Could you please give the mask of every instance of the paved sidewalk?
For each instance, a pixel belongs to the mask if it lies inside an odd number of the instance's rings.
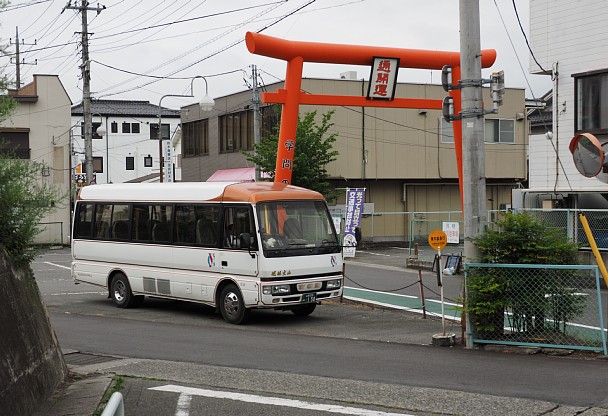
[[[248,395],[294,398],[306,402],[316,403],[340,398],[340,403],[346,403],[351,407],[369,408],[375,406],[386,409],[391,414],[398,412],[421,415],[437,414],[471,416],[520,416],[607,416],[608,407],[582,407],[562,405],[539,400],[495,396],[425,387],[415,387],[259,370],[252,370],[156,360],[134,359],[121,359],[117,357],[112,361],[74,367],[73,371],[87,378],[74,382],[55,396],[50,406],[40,410],[36,415],[66,416],[71,415],[91,415],[108,387],[112,376],[118,374],[123,384],[121,392],[124,396],[125,415],[157,416],[178,414],[180,394],[166,393],[174,388],[231,394],[241,392]],[[230,400],[225,406],[234,406]]]

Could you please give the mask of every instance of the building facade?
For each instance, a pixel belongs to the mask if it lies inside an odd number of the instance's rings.
[[[461,210],[457,169],[452,126],[444,121],[439,110],[307,106],[301,105],[300,115],[316,110],[318,119],[328,111],[334,111],[331,121],[333,125],[328,134],[334,133],[338,136],[333,148],[339,152],[339,157],[326,168],[336,189],[353,188],[366,188],[366,212],[362,224],[363,236],[373,235],[375,240],[403,240],[410,234],[410,224],[406,216],[395,213],[416,212],[423,216],[430,212]],[[199,112],[195,106],[182,107],[183,145],[182,173],[184,181],[205,181],[217,170],[235,168],[252,167],[240,151],[252,149],[254,144],[252,94],[251,90],[217,98],[214,110],[206,113]],[[507,89],[498,114],[486,116],[485,145],[488,209],[506,208],[511,202],[511,190],[527,179],[526,149],[527,141],[524,89]],[[302,79],[302,90],[314,94],[343,95],[364,95],[368,87],[368,82],[354,79]],[[440,85],[418,84],[397,84],[396,97],[443,99],[447,94]],[[262,104],[260,120],[262,138],[278,123],[280,109]],[[282,82],[265,86],[265,91],[274,91],[283,87]],[[338,213],[344,203],[344,193],[334,206]],[[488,90],[484,89],[484,100],[489,107],[492,101]]]
[[[166,153],[167,140],[171,143],[173,156],[174,178],[177,181],[181,180],[181,147],[179,143],[181,136],[179,110],[161,109],[161,129],[163,142],[160,148],[158,138],[159,107],[146,101],[106,100],[92,100],[91,107],[93,130],[92,148],[93,152],[93,167],[95,174],[96,183],[118,183],[134,181],[158,181],[160,169],[160,152]],[[77,172],[79,168],[84,172],[85,150],[83,136],[83,104],[72,106],[73,148],[74,156],[72,165]],[[96,130],[102,124],[106,134],[97,134]]]
[[[530,59],[530,72],[534,74],[545,74],[553,79],[552,101],[552,124],[548,134],[539,134],[531,137],[530,168],[530,189],[525,192],[536,196],[526,199],[526,205],[530,206],[530,201],[540,201],[551,200],[554,207],[573,208],[583,207],[592,208],[602,208],[607,206],[602,194],[608,194],[608,185],[594,178],[586,178],[577,171],[568,147],[572,138],[579,133],[593,133],[602,144],[608,140],[608,48],[608,29],[605,24],[608,14],[608,8],[603,1],[572,2],[565,0],[531,0],[530,5],[530,43],[535,59]],[[579,26],[575,21],[583,23]]]
[[[41,164],[42,168],[39,183],[57,187],[64,196],[60,201],[55,201],[56,209],[41,220],[41,231],[36,239],[36,243],[45,244],[64,244],[69,242],[70,228],[70,206],[69,202],[70,180],[69,162],[70,158],[70,110],[72,103],[57,75],[34,75],[32,82],[16,90],[9,90],[9,95],[16,100],[17,106],[13,114],[0,124],[0,139],[4,141],[9,150],[14,150],[17,157]]]

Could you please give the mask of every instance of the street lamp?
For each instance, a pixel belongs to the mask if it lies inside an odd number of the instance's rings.
[[[194,79],[201,78],[205,81],[205,96],[201,100],[199,104],[201,111],[209,111],[213,109],[215,102],[208,94],[208,84],[206,78],[202,76],[194,76],[191,81],[191,90],[189,95],[179,94],[168,94],[161,97],[158,108],[158,130],[159,152],[160,175],[159,179],[162,184],[163,180],[163,166],[162,135],[161,120],[162,122],[162,100],[166,97],[194,97],[193,90]],[[169,163],[167,168],[170,169],[171,167]],[[169,154],[168,156],[169,162],[171,161]]]

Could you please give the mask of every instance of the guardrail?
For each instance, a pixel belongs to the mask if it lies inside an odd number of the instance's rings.
[[[119,392],[114,392],[110,398],[103,412],[102,412],[101,416],[124,416],[124,402],[122,394]]]

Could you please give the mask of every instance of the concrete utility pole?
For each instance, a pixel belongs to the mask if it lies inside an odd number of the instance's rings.
[[[36,41],[32,44],[27,44],[23,41],[20,41],[19,36],[18,27],[16,27],[16,35],[14,44],[16,48],[15,49],[16,78],[15,82],[17,91],[21,86],[21,80],[20,71],[21,65],[37,65],[37,59],[32,63],[26,63],[25,60],[20,61],[20,45],[27,46],[32,46],[36,45]]]
[[[253,122],[254,138],[254,142],[257,146],[260,142],[260,128],[259,124],[260,110],[260,100],[258,88],[257,71],[257,66],[252,64],[253,94],[253,105],[254,117]],[[261,175],[259,165],[256,164],[255,169],[255,181],[257,182],[261,180]]]
[[[105,7],[98,4],[96,8],[88,7],[88,2],[85,0],[81,0],[81,6],[72,6],[70,0],[64,9],[73,9],[81,12],[82,22],[82,60],[81,71],[83,83],[83,107],[84,129],[85,159],[86,184],[90,184],[94,177],[93,166],[92,143],[92,123],[91,104],[90,81],[90,65],[88,45],[88,23],[87,10],[96,11],[98,15]]]
[[[459,5],[460,24],[461,74],[462,122],[463,162],[464,220],[464,254],[466,262],[474,262],[479,260],[480,253],[472,241],[482,233],[486,206],[486,189],[484,143],[484,115],[482,95],[479,0],[460,0]]]

